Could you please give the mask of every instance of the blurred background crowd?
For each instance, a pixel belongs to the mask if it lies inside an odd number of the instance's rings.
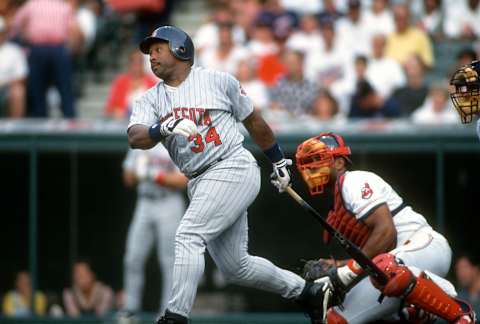
[[[480,56],[480,0],[413,0],[409,1],[361,0],[205,0],[206,20],[199,26],[180,26],[191,33],[196,49],[195,65],[225,71],[236,76],[256,107],[270,120],[308,120],[344,124],[354,119],[384,119],[403,118],[419,124],[461,124],[448,96],[448,77],[457,67],[470,62]],[[4,118],[48,117],[88,117],[127,120],[134,100],[159,80],[150,71],[148,59],[137,50],[137,43],[159,25],[172,23],[172,15],[179,8],[188,8],[188,0],[1,0],[0,5],[0,116]],[[12,291],[2,291],[2,314],[8,316],[27,316],[34,310],[37,315],[49,314],[54,316],[105,315],[122,308],[123,294],[121,290],[116,292],[96,278],[93,265],[87,260],[80,260],[73,265],[70,283],[65,283],[64,292],[32,291],[28,271],[19,271],[11,281]],[[463,255],[456,260],[455,272],[460,295],[473,303],[480,314],[480,261],[474,256]],[[109,90],[99,95],[93,108],[89,105],[94,89],[103,87]]]
[[[405,1],[371,0],[299,0],[227,0],[206,1],[208,20],[199,26],[184,28],[192,34],[196,48],[196,65],[226,71],[237,77],[257,108],[269,116],[284,118],[311,118],[323,121],[343,123],[353,118],[409,118],[415,123],[456,123],[457,119],[448,99],[448,77],[457,67],[477,58],[480,50],[479,35],[480,4],[478,0],[427,0]],[[64,117],[87,116],[127,119],[133,100],[157,81],[150,71],[147,59],[136,50],[137,43],[158,25],[171,23],[172,11],[189,1],[147,0],[5,0],[0,7],[0,98],[3,117],[49,117],[59,110]],[[81,99],[89,99],[84,87],[93,83],[112,85],[93,114],[82,110]]]

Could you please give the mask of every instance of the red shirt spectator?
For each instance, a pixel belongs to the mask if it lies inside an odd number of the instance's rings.
[[[137,50],[136,50],[130,54],[129,61],[129,65],[127,73],[118,75],[113,82],[106,105],[105,114],[108,117],[120,119],[124,119],[128,117],[130,113],[130,109],[133,101],[143,94],[147,90],[156,84],[157,80],[153,75],[145,72],[144,65],[144,56]]]

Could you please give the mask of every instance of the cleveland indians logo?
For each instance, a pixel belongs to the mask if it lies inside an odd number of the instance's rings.
[[[363,188],[361,190],[362,198],[364,199],[368,199],[372,196],[373,192],[373,191],[370,187],[368,183],[365,183]]]

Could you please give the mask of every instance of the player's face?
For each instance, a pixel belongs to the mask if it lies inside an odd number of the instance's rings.
[[[175,58],[170,51],[167,42],[158,42],[151,45],[149,51],[151,68],[154,74],[158,77],[162,79],[168,79],[175,67],[177,62]]]

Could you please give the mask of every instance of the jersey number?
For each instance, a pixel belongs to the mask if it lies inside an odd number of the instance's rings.
[[[203,142],[202,136],[198,133],[193,139],[195,146],[190,149],[195,153],[199,153],[204,151],[205,147],[205,145],[211,142],[213,142],[215,146],[221,145],[222,143],[218,134],[216,131],[215,127],[210,127],[207,132],[205,136],[205,140]]]

